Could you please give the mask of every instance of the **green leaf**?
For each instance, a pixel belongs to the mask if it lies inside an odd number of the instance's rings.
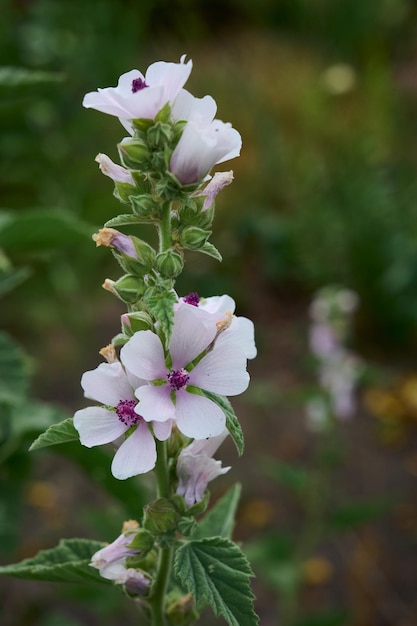
[[[226,538],[230,538],[234,527],[236,511],[241,492],[241,485],[237,483],[211,508],[199,524],[196,529],[192,534],[192,539],[198,539],[216,536],[220,536]]]
[[[18,286],[28,278],[32,273],[30,268],[26,267],[20,267],[22,268],[12,269],[0,273],[0,297],[6,294]]]
[[[108,583],[108,581],[102,578],[97,569],[89,566],[92,555],[105,545],[101,542],[79,539],[66,539],[60,541],[59,545],[51,549],[40,551],[35,557],[27,559],[15,564],[0,566],[0,575],[4,575],[21,578],[54,582],[95,582]]]
[[[1,331],[0,336],[0,401],[12,404],[16,404],[20,402],[22,397],[26,395],[29,380],[28,363],[27,358],[22,349],[5,333]]]
[[[137,215],[131,214],[122,214],[111,219],[103,225],[110,228],[117,226],[135,224],[139,224],[143,222]]]
[[[160,322],[161,328],[165,336],[166,342],[168,344],[172,332],[174,316],[174,305],[176,302],[176,294],[171,290],[159,289],[157,286],[149,289],[145,292],[144,299],[148,309],[148,311],[154,318]]]
[[[73,441],[79,439],[78,433],[73,425],[73,418],[67,418],[67,419],[57,424],[55,424],[50,427],[35,440],[31,445],[29,449],[30,451],[49,446]]]
[[[244,437],[243,432],[237,417],[230,402],[226,397],[215,394],[214,393],[202,390],[201,394],[214,402],[224,411],[226,418],[226,426],[237,448],[239,455],[242,455],[244,450]]]
[[[71,213],[56,209],[32,209],[13,213],[2,212],[0,224],[0,247],[7,251],[29,253],[46,251],[64,247],[76,247],[80,242],[91,238],[92,228],[74,217]]]
[[[332,511],[328,523],[332,528],[338,531],[345,530],[349,530],[353,528],[373,521],[381,517],[390,510],[394,503],[386,500],[375,500],[371,501],[367,500],[362,502],[353,502],[339,507]]]
[[[192,594],[197,605],[201,607],[209,603],[216,616],[222,615],[230,626],[257,626],[258,618],[254,611],[253,604],[254,597],[250,588],[249,579],[253,574],[248,561],[238,546],[228,539],[219,537],[213,537],[189,542],[183,545],[177,550],[174,563],[174,572],[186,590]]]
[[[207,242],[200,248],[199,248],[198,252],[201,252],[207,255],[212,257],[221,262],[222,261],[222,257],[220,253],[217,249],[212,243],[208,242]]]
[[[61,407],[28,398],[23,400],[18,404],[12,407],[11,416],[11,430],[14,435],[21,437],[30,434],[34,435],[47,429],[59,421],[64,419],[69,413]]]

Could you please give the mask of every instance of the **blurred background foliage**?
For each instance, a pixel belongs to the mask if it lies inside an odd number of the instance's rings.
[[[362,353],[387,362],[412,363],[417,341],[417,188],[416,178],[417,132],[417,6],[410,0],[162,0],[0,0],[0,275],[1,323],[16,372],[25,379],[13,396],[1,394],[2,419],[0,434],[5,440],[18,404],[42,399],[60,404],[58,409],[38,407],[39,425],[56,420],[55,410],[66,415],[83,405],[79,374],[97,365],[97,350],[118,332],[123,307],[99,286],[106,277],[118,278],[118,271],[108,250],[96,249],[90,235],[120,210],[110,180],[100,174],[93,157],[100,151],[117,160],[116,144],[125,134],[117,120],[81,107],[85,92],[116,84],[118,75],[135,67],[143,70],[156,59],[176,61],[184,52],[192,59],[195,67],[187,86],[196,95],[212,94],[218,104],[218,117],[233,124],[243,134],[242,156],[231,164],[236,182],[219,196],[214,242],[225,257],[222,266],[208,258],[190,258],[179,284],[180,293],[196,290],[205,295],[229,292],[237,300],[240,312],[257,319],[261,356],[267,340],[261,324],[273,325],[283,310],[291,318],[293,302],[307,303],[314,290],[330,283],[341,283],[359,293],[361,305],[354,338]],[[35,462],[24,453],[35,422],[13,431],[13,446],[2,452],[4,494],[12,477],[31,503],[39,501],[39,486],[26,484]],[[278,399],[274,382],[255,385],[250,408],[261,413]],[[122,496],[129,505],[114,504],[99,539],[116,530],[121,508],[129,515],[134,498],[144,494],[129,491]],[[5,537],[18,543],[21,528],[9,523],[18,516],[14,494],[3,511]],[[65,618],[40,614],[21,623],[52,626]],[[94,528],[97,517],[84,506],[79,516]],[[73,448],[70,455],[88,471],[88,461]],[[44,466],[34,472],[44,487]],[[6,561],[16,544],[7,543]],[[111,610],[99,623],[111,623]],[[153,231],[140,233],[152,241]],[[22,557],[34,547],[26,543]],[[43,502],[59,497],[48,493]],[[104,474],[92,478],[102,483]]]

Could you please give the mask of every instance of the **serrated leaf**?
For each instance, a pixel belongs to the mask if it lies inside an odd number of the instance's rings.
[[[167,290],[161,291],[157,288],[151,288],[144,294],[144,299],[148,308],[148,312],[159,322],[166,339],[166,343],[168,344],[171,336],[174,319],[174,305],[177,301],[175,293],[171,290]]]
[[[234,527],[236,511],[241,492],[241,485],[237,483],[209,510],[192,534],[192,539],[198,539],[216,536],[230,538]]]
[[[254,626],[258,625],[258,618],[253,607],[253,595],[250,588],[249,579],[253,574],[248,561],[237,545],[228,539],[219,537],[212,537],[186,543],[177,550],[174,563],[174,571],[186,591],[191,593],[197,605],[201,607],[209,603],[216,616],[222,615],[230,626]]]
[[[104,224],[104,226],[109,228],[117,226],[135,224],[139,224],[143,222],[137,215],[133,214],[122,214],[111,219]]]
[[[35,440],[31,445],[29,449],[31,451],[45,447],[73,441],[79,439],[78,433],[73,425],[73,418],[67,418],[67,419],[57,424],[55,424],[50,427]]]
[[[244,450],[244,437],[243,432],[237,417],[230,402],[226,397],[218,395],[214,393],[202,390],[202,395],[210,399],[218,405],[223,411],[226,417],[226,426],[237,448],[239,455],[242,455]]]
[[[105,545],[101,542],[79,539],[64,539],[54,548],[40,551],[35,557],[27,559],[15,564],[0,566],[0,574],[13,577],[54,582],[99,582],[108,584],[107,580],[102,578],[97,570],[89,565],[92,555]]]
[[[210,256],[221,262],[222,261],[222,257],[220,253],[216,247],[211,243],[210,242],[206,242],[198,251]]]
[[[29,377],[27,358],[22,349],[5,333],[1,331],[0,336],[0,401],[10,404],[17,404],[26,395]]]

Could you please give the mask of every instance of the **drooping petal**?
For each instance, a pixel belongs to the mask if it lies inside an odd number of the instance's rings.
[[[95,369],[84,373],[81,379],[81,384],[84,390],[86,397],[93,399],[103,404],[116,407],[120,400],[130,400],[134,399],[133,391],[129,383],[125,372],[120,362],[102,363]]]
[[[179,390],[176,395],[176,422],[179,430],[186,436],[197,439],[202,439],[219,435],[225,430],[225,416],[222,410],[212,401],[202,396],[192,394],[184,390]]]
[[[152,421],[152,425],[154,433],[158,440],[163,441],[167,440],[171,434],[173,424],[173,420],[170,419],[163,422],[157,421]]]
[[[143,417],[145,421],[149,422],[152,421],[164,422],[174,417],[175,408],[171,398],[171,390],[169,385],[156,386],[150,385],[145,385],[140,387],[136,391],[136,396],[140,401],[139,405],[135,409],[137,413]]]
[[[249,381],[249,375],[246,370],[246,359],[244,354],[241,350],[231,335],[227,336],[227,331],[225,331],[217,339],[214,347],[196,366],[190,373],[189,384],[221,395],[237,395],[243,392],[248,387]]]
[[[177,494],[182,495],[188,507],[190,507],[196,503],[200,502],[203,498],[209,482],[221,475],[226,473],[232,468],[228,467],[222,467],[221,461],[216,460],[203,453],[198,455],[194,455],[185,448],[179,455],[177,466],[177,473],[179,481],[177,489]]]
[[[166,377],[167,371],[165,363],[163,347],[161,342],[158,336],[150,330],[136,332],[122,348],[120,354],[121,360],[128,370],[140,378],[148,381]]]
[[[215,337],[217,330],[215,323],[199,314],[197,307],[179,307],[175,313],[174,320],[174,325],[170,345],[170,351],[172,358],[172,366],[174,370],[183,368],[200,354],[204,349],[208,347]]]
[[[154,468],[156,461],[156,448],[155,441],[149,430],[148,424],[140,420],[136,429],[121,445],[114,456],[111,468],[113,476],[119,480],[123,480],[136,475],[146,473]]]
[[[233,171],[232,170],[225,172],[216,172],[213,177],[207,185],[202,189],[198,190],[192,195],[196,197],[201,196],[205,196],[205,200],[202,209],[204,211],[211,207],[214,202],[217,195],[224,187],[232,183],[233,179]]]
[[[125,432],[128,427],[119,420],[116,413],[102,407],[87,407],[76,412],[74,416],[73,423],[80,436],[80,440],[81,444],[87,447],[91,447],[108,443],[113,442]]]

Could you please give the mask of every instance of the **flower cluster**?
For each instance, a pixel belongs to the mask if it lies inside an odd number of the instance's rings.
[[[349,351],[345,345],[349,334],[351,318],[358,306],[358,296],[350,290],[327,287],[319,292],[310,307],[311,324],[309,334],[310,348],[318,363],[318,371],[319,383],[326,396],[316,396],[310,399],[307,405],[307,413],[310,426],[314,429],[321,429],[327,420],[329,412],[336,417],[343,420],[352,416],[356,409],[354,391],[362,369],[359,359]]]

